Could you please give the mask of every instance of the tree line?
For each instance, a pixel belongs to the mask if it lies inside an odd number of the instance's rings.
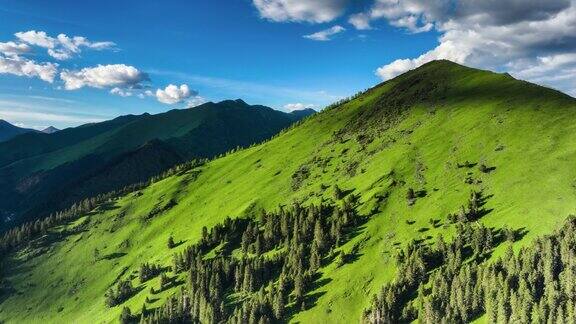
[[[170,297],[162,307],[148,310],[145,303],[138,316],[129,309],[124,309],[121,320],[125,322],[158,323],[216,323],[220,322],[241,323],[261,323],[284,322],[294,313],[314,306],[314,297],[308,295],[319,275],[318,270],[324,265],[335,260],[346,262],[346,255],[334,252],[339,246],[349,240],[354,229],[363,221],[363,217],[357,214],[355,197],[350,196],[341,201],[341,206],[323,204],[304,207],[299,204],[281,208],[273,212],[263,212],[256,218],[229,218],[209,231],[204,227],[199,242],[174,255],[171,267],[174,277],[167,277],[165,285],[151,289],[155,293],[175,285],[180,273],[187,273],[187,284],[182,286],[179,292]],[[208,259],[208,253],[216,255]]]
[[[20,246],[28,243],[32,240],[48,233],[48,229],[58,226],[77,219],[81,216],[87,214],[101,204],[117,198],[126,194],[140,190],[155,182],[176,174],[181,174],[187,171],[195,168],[203,164],[205,160],[193,160],[188,162],[178,165],[149,180],[149,181],[131,185],[115,191],[104,194],[100,194],[95,197],[85,199],[77,203],[75,203],[69,208],[62,211],[56,212],[47,217],[24,223],[5,232],[0,238],[0,264],[3,257],[7,255],[10,251]]]
[[[448,245],[440,238],[433,246],[411,244],[398,258],[400,265],[396,280],[384,286],[374,298],[371,307],[364,312],[363,321],[370,323],[394,323],[418,320],[424,323],[468,323],[482,316],[491,323],[574,323],[576,319],[576,217],[570,216],[562,227],[551,235],[540,238],[527,247],[514,252],[510,243],[504,256],[492,262],[483,262],[497,244],[506,240],[512,242],[518,238],[518,232],[509,229],[493,230],[480,225],[460,224],[454,241]]]

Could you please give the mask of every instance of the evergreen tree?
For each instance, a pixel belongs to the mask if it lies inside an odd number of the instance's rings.
[[[131,323],[133,319],[132,314],[129,308],[128,307],[124,307],[122,310],[120,317],[120,322],[123,324],[127,324]]]
[[[173,238],[171,234],[168,239],[167,246],[170,250],[171,249],[175,247],[175,243]]]

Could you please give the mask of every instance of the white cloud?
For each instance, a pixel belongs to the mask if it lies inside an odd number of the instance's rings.
[[[371,25],[370,24],[370,17],[368,14],[364,13],[359,13],[357,14],[351,15],[348,21],[351,24],[357,29],[360,30],[367,30],[372,29]]]
[[[171,84],[164,89],[157,89],[156,93],[156,97],[159,102],[167,104],[173,104],[180,103],[184,101],[190,97],[198,93],[189,89],[188,85],[184,84],[178,87],[178,86]]]
[[[332,27],[315,33],[303,36],[305,38],[317,41],[327,41],[331,40],[331,37],[335,35],[345,31],[346,30],[342,26],[336,25]]]
[[[18,76],[35,77],[39,78],[44,81],[52,83],[57,73],[58,65],[53,63],[37,63],[34,61],[16,56],[10,57],[4,57],[0,56],[0,74],[10,74]]]
[[[390,79],[407,71],[418,67],[433,60],[446,59],[462,64],[466,63],[467,58],[469,58],[472,52],[470,48],[465,45],[464,39],[462,43],[458,43],[451,40],[445,40],[433,50],[429,51],[414,59],[399,59],[377,69],[376,74],[384,80]]]
[[[145,99],[147,97],[155,97],[155,95],[153,91],[149,90],[145,90],[137,95],[139,99]]]
[[[315,107],[316,106],[312,104],[294,103],[290,103],[283,106],[283,107],[285,110],[290,112],[299,110],[310,109]]]
[[[5,43],[1,42],[0,43],[0,53],[9,56],[16,56],[27,53],[31,50],[30,46],[26,44],[22,43],[17,43],[10,41]]]
[[[433,22],[441,16],[444,11],[449,10],[456,0],[375,0],[369,10],[352,15],[349,19],[350,23],[360,30],[371,29],[371,21],[379,19],[385,19],[393,26],[406,29],[413,33],[425,32],[430,30],[434,27]]]
[[[508,1],[486,0],[482,1],[412,0],[401,1],[391,0],[378,0],[368,13],[363,14],[371,20],[384,18],[391,24],[412,32],[424,31],[432,27],[441,33],[437,47],[415,58],[409,59],[399,59],[377,69],[377,75],[384,79],[388,79],[433,60],[446,59],[472,66],[497,70],[505,70],[517,77],[553,87],[575,94],[576,70],[576,0],[522,1]]]
[[[32,31],[22,32],[18,32],[14,35],[20,40],[31,45],[47,48],[55,48],[56,42],[54,38],[47,36],[46,32],[40,31],[39,32],[32,30]]]
[[[253,101],[266,102],[273,98],[276,100],[288,102],[294,98],[308,102],[314,103],[319,106],[326,105],[334,101],[341,100],[344,96],[319,90],[302,89],[271,85],[268,83],[257,83],[239,80],[203,76],[175,71],[157,70],[148,70],[153,75],[158,75],[179,80],[183,82],[192,83],[215,90],[219,93],[224,93],[230,97],[248,98]]]
[[[359,30],[369,30],[377,20],[383,20],[392,26],[414,34],[434,30],[440,34],[438,46],[417,57],[400,59],[377,69],[377,75],[386,80],[435,59],[446,59],[476,67],[508,71],[514,76],[550,86],[576,94],[576,58],[569,54],[576,52],[576,0],[401,0],[369,0],[368,10],[351,14],[347,21]],[[325,23],[340,17],[354,1],[338,0],[309,1],[305,0],[252,0],[262,17],[277,22],[294,22]],[[310,39],[327,41],[336,29],[329,29],[305,36]]]
[[[110,92],[111,94],[116,95],[123,97],[129,97],[133,95],[133,91],[123,89],[116,87],[110,90]]]
[[[253,3],[263,18],[278,22],[284,22],[288,21],[299,22],[322,23],[329,22],[340,16],[344,11],[350,0],[265,0],[253,0]]]
[[[123,64],[116,64],[112,65],[99,65],[95,67],[87,68],[77,71],[73,71],[65,70],[60,73],[60,77],[65,83],[64,88],[67,90],[76,90],[84,87],[103,88],[108,88],[115,87],[125,89],[129,89],[140,88],[142,82],[150,80],[148,75],[132,66],[128,66]]]
[[[201,105],[207,102],[208,101],[204,98],[200,96],[195,96],[185,102],[187,103],[187,108],[193,108]]]
[[[14,119],[18,120],[21,119],[38,121],[43,122],[58,122],[81,123],[87,123],[100,122],[106,120],[106,118],[101,118],[83,117],[79,116],[62,114],[27,111],[0,110],[0,117],[3,119]]]
[[[33,30],[25,32],[18,32],[15,35],[19,40],[30,45],[46,48],[49,55],[58,60],[67,60],[81,53],[81,48],[87,48],[95,50],[99,50],[110,49],[114,47],[115,43],[107,41],[103,42],[90,42],[87,38],[80,36],[69,37],[64,34],[60,34],[55,37],[50,37],[46,32]]]

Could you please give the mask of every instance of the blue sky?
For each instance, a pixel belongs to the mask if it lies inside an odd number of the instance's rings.
[[[574,82],[571,73],[559,83],[552,79],[557,68],[573,67],[572,48],[554,49],[547,47],[534,50],[530,43],[518,44],[513,35],[467,37],[473,30],[472,18],[484,28],[519,27],[523,23],[534,23],[535,15],[523,15],[513,6],[497,9],[511,15],[497,22],[495,18],[478,20],[477,16],[494,17],[487,5],[469,8],[464,6],[432,7],[428,4],[447,1],[389,0],[348,1],[344,0],[233,0],[191,1],[25,1],[5,0],[0,3],[0,43],[27,46],[27,51],[17,54],[4,53],[5,64],[31,62],[38,65],[57,64],[52,80],[4,68],[0,65],[0,117],[16,124],[34,127],[53,125],[61,128],[107,119],[126,114],[156,113],[176,108],[185,108],[201,102],[240,98],[252,104],[262,104],[283,110],[309,106],[319,109],[333,101],[369,87],[432,59],[446,58],[469,65],[507,71],[525,78],[571,92]],[[562,14],[571,15],[574,2],[567,0],[550,0],[558,6],[523,6],[524,10],[547,14],[544,18],[537,18],[536,23],[552,22],[553,27],[545,37],[567,41],[574,35],[571,21],[565,22],[557,17]],[[88,45],[77,46],[77,52],[59,51],[67,59],[48,54],[49,47],[33,44],[39,34],[22,34],[30,31],[41,32],[54,42],[59,34],[85,37]],[[89,81],[81,69],[92,69],[99,65],[106,66],[106,77],[121,78],[116,84],[107,80]],[[493,41],[492,51],[502,51],[501,55],[486,54],[485,41]],[[547,69],[541,57],[549,57],[555,65]],[[517,53],[508,54],[510,44],[518,47]],[[486,0],[495,6],[499,2]]]

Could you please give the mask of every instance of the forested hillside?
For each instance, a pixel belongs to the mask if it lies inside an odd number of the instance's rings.
[[[217,103],[208,103],[193,109],[175,110],[155,115],[125,116],[109,121],[67,129],[51,134],[29,133],[0,144],[0,185],[3,189],[0,194],[0,229],[44,216],[51,212],[66,208],[83,199],[145,181],[175,165],[194,158],[211,158],[237,147],[246,147],[269,138],[292,123],[313,113],[310,109],[298,115],[280,112],[264,106],[251,106],[240,100]],[[5,225],[4,220],[11,220]]]
[[[575,234],[576,188],[576,100],[559,92],[514,79],[508,75],[472,69],[446,61],[435,61],[338,103],[274,136],[270,141],[208,160],[197,160],[173,169],[146,185],[128,188],[123,192],[95,197],[43,221],[29,223],[9,232],[0,241],[2,252],[0,322],[152,323],[269,323],[273,322],[336,323],[459,322],[557,322],[561,319],[574,319]],[[116,163],[118,171],[132,164]]]
[[[32,132],[37,132],[36,130],[18,127],[11,124],[6,121],[2,120],[0,120],[0,142],[6,141],[11,139],[19,135]]]

